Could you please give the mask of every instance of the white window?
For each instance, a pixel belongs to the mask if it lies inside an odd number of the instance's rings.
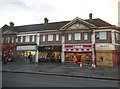
[[[59,34],[56,34],[56,41],[59,41]]]
[[[8,44],[9,42],[10,44],[10,37],[8,37],[6,39]]]
[[[12,37],[12,43],[14,43],[14,37]]]
[[[32,38],[32,42],[35,42],[35,35],[33,35]]]
[[[119,33],[116,33],[116,40],[119,40]]]
[[[53,41],[53,35],[48,35],[48,41]]]
[[[84,40],[88,40],[88,33],[84,33]]]
[[[99,39],[104,40],[108,39],[107,38],[107,36],[106,32],[99,32]]]
[[[16,39],[16,44],[18,41],[18,36]]]
[[[45,41],[45,35],[43,35],[43,41]]]
[[[68,40],[71,40],[72,34],[68,34]]]
[[[81,40],[81,34],[79,33],[75,33],[75,40]]]
[[[23,42],[23,36],[21,36],[21,42]]]
[[[26,36],[25,38],[25,42],[29,42],[30,40],[30,36]]]

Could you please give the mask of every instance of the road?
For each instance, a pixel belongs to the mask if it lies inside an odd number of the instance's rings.
[[[103,80],[91,79],[83,78],[71,77],[61,76],[45,75],[35,74],[19,73],[13,73],[3,72],[2,79],[3,77],[2,81],[3,87],[118,87],[118,81],[108,80]]]

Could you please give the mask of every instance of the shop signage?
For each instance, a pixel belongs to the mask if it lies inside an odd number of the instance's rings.
[[[31,46],[17,46],[17,51],[20,51],[29,50],[27,51],[32,50],[36,50],[36,46],[35,45],[33,46],[29,45]]]
[[[82,48],[91,48],[91,44],[89,45],[65,45],[65,48],[79,48],[77,49]]]
[[[110,44],[96,44],[96,50],[115,50],[115,46]]]
[[[38,46],[38,50],[41,51],[62,51],[62,46]]]
[[[65,45],[65,51],[74,52],[91,52],[92,51],[92,47],[91,44],[87,44],[89,45]]]

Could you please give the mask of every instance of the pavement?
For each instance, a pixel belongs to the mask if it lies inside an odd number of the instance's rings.
[[[91,68],[91,66],[82,65],[84,66],[81,68],[80,69],[79,64],[69,63],[47,63],[43,62],[37,63],[29,63],[15,62],[11,62],[13,63],[8,63],[4,65],[2,65],[2,71],[5,72],[23,73],[41,74],[48,75],[64,76],[72,77],[87,78],[99,79],[112,80],[120,81],[120,75],[119,77],[120,69],[119,67],[107,67],[97,66],[96,69]]]

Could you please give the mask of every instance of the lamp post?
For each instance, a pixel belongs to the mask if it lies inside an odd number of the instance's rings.
[[[65,44],[65,30],[63,30],[61,31],[62,35],[62,42],[61,40],[62,46],[62,51],[61,58],[61,62],[64,63],[65,61],[65,54],[64,50]]]
[[[96,68],[95,57],[96,59],[95,55],[96,57],[95,52],[95,29],[92,29],[92,37],[91,35],[92,41],[92,68]]]

